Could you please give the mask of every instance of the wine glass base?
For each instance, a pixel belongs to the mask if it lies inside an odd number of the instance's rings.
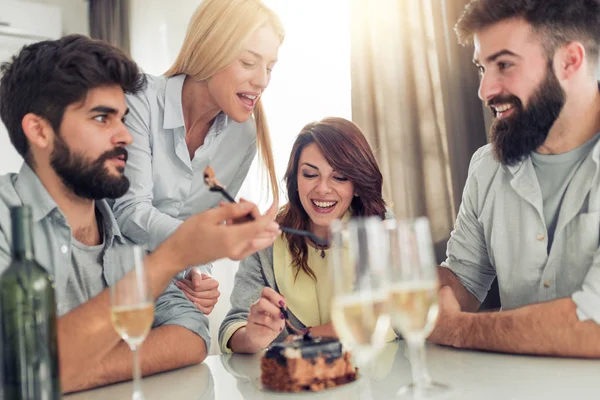
[[[132,396],[132,400],[146,400],[146,399],[143,393],[141,391],[139,392],[134,392]]]
[[[448,393],[450,390],[448,386],[444,384],[435,382],[427,382],[417,387],[414,383],[401,387],[397,393],[397,397],[400,399],[412,399],[416,400],[425,399],[436,398]]]

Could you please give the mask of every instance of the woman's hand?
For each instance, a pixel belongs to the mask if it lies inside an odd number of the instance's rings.
[[[220,293],[218,289],[220,283],[210,276],[210,275],[202,273],[195,268],[193,268],[184,279],[180,280],[174,283],[193,304],[202,312],[206,315],[209,315],[213,310],[218,300]]]
[[[283,297],[274,290],[268,287],[263,289],[261,294],[261,298],[251,305],[248,319],[248,323],[245,328],[248,340],[256,352],[266,347],[276,339],[285,326],[285,320],[284,316],[281,312],[280,307],[285,307],[285,301]]]

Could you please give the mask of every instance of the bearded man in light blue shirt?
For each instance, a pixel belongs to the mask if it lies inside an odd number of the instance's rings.
[[[489,144],[476,152],[472,159],[455,228],[448,243],[446,260],[441,266],[440,315],[429,341],[451,346],[503,352],[580,357],[600,357],[600,114],[600,94],[597,79],[600,32],[600,2],[587,0],[475,0],[467,5],[456,27],[461,44],[474,43],[474,62],[481,75],[479,95],[494,115]],[[502,312],[475,313],[497,275],[502,307]]]

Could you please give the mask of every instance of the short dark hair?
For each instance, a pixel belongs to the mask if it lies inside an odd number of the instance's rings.
[[[473,37],[477,32],[489,26],[502,21],[515,18],[522,18],[533,27],[534,31],[539,34],[546,53],[549,58],[553,56],[556,48],[572,41],[578,41],[582,43],[593,65],[597,65],[599,54],[600,28],[600,0],[472,0],[465,7],[455,27],[458,40],[461,45],[468,45],[472,43]]]
[[[89,90],[104,86],[119,85],[125,93],[137,93],[145,88],[146,79],[136,64],[119,49],[103,41],[91,39],[81,35],[69,35],[57,40],[41,41],[24,47],[8,62],[3,63],[0,67],[0,116],[8,131],[11,141],[16,149],[26,162],[31,163],[29,145],[21,124],[24,116],[30,112],[47,120],[58,134],[65,110],[70,105],[85,100]]]

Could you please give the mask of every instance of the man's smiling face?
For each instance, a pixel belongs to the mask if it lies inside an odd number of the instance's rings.
[[[558,117],[566,100],[566,96],[553,70],[552,61],[544,51],[539,35],[534,32],[530,24],[521,19],[509,19],[490,26],[475,34],[474,39],[475,50],[473,61],[479,70],[481,79],[479,90],[479,96],[490,109],[494,116],[494,121],[490,130],[490,139],[497,159],[504,164],[511,165],[516,163],[543,144],[552,126]]]

